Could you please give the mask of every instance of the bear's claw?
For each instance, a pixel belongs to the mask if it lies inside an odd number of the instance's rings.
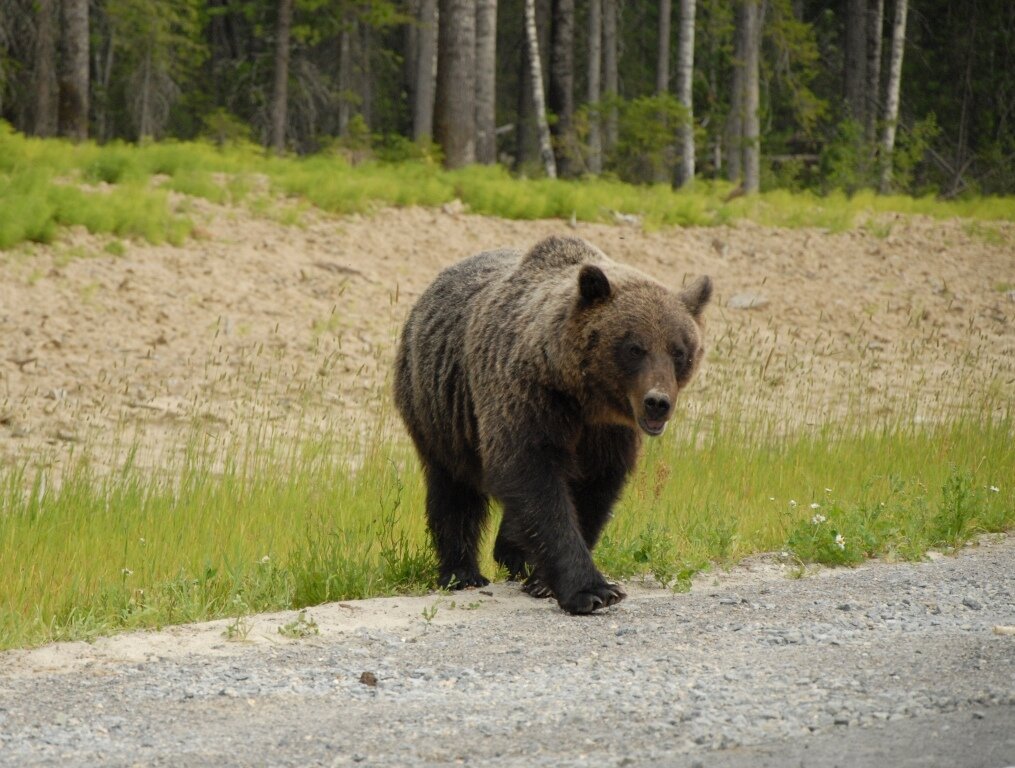
[[[605,583],[589,589],[578,591],[568,599],[558,601],[562,609],[572,614],[589,614],[598,609],[608,607],[621,601],[626,597],[626,593],[617,584]]]
[[[553,591],[535,576],[529,576],[526,580],[522,587],[522,591],[534,598],[540,599],[553,597]]]

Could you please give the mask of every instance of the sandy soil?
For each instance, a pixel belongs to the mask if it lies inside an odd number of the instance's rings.
[[[524,248],[550,233],[576,234],[675,287],[701,272],[713,276],[719,295],[708,313],[710,356],[688,406],[704,413],[729,409],[735,400],[752,412],[769,412],[793,422],[826,420],[857,404],[887,413],[903,409],[906,395],[917,388],[931,416],[941,400],[956,401],[977,390],[1015,390],[1015,225],[992,225],[990,234],[962,222],[889,217],[878,222],[882,238],[862,228],[837,235],[818,230],[783,230],[742,223],[732,227],[643,231],[640,227],[498,220],[445,209],[386,209],[369,216],[338,218],[310,212],[300,227],[287,227],[240,210],[192,201],[200,229],[183,247],[127,243],[124,256],[105,252],[108,239],[73,230],[51,246],[34,245],[0,254],[0,460],[54,461],[83,445],[100,449],[135,440],[157,451],[179,446],[195,427],[211,435],[233,435],[254,425],[270,430],[369,430],[389,407],[387,381],[398,329],[412,302],[441,268],[478,250],[504,246]]]

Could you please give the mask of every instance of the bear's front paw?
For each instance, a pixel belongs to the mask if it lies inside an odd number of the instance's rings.
[[[553,597],[553,591],[547,585],[534,575],[530,575],[525,581],[522,588],[524,592],[532,597],[541,599]]]
[[[598,609],[618,603],[626,597],[626,593],[616,584],[604,582],[578,591],[567,598],[558,600],[560,607],[571,614],[588,614]]]
[[[438,586],[442,589],[459,590],[471,587],[484,587],[490,584],[489,580],[476,570],[466,569],[462,568],[453,570],[449,573],[442,573],[438,580]]]

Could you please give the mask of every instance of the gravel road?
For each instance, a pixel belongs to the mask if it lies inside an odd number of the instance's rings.
[[[922,564],[871,564],[855,569],[826,570],[795,580],[771,557],[757,557],[732,570],[701,575],[689,595],[630,585],[630,599],[598,616],[568,617],[551,602],[533,600],[508,583],[452,596],[383,599],[323,606],[309,611],[321,633],[294,641],[277,633],[295,614],[256,616],[245,642],[227,642],[220,622],[0,654],[0,765],[347,765],[664,766],[1015,766],[1015,537],[1008,536]]]

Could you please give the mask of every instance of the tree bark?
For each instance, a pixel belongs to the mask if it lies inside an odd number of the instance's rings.
[[[601,118],[599,107],[601,86],[602,46],[602,0],[590,0],[589,6],[587,99],[589,112],[588,117],[589,122],[588,141],[589,148],[588,171],[596,176],[602,172],[602,151]]]
[[[85,140],[88,135],[89,103],[89,0],[63,0],[63,53],[61,64],[59,118],[61,134],[76,141]]]
[[[360,113],[365,123],[368,128],[373,125],[374,82],[372,68],[373,31],[369,22],[365,22],[359,25],[358,48],[359,73],[358,82],[358,91],[360,99]]]
[[[541,158],[547,178],[556,178],[557,171],[546,114],[536,21],[535,0],[525,0],[526,51],[529,68],[530,87],[536,119]]]
[[[34,133],[42,137],[54,136],[57,128],[57,87],[55,67],[56,57],[55,0],[36,0],[36,37],[34,55],[33,88],[34,104]]]
[[[474,162],[476,158],[475,101],[476,0],[440,0],[439,13],[438,60],[434,124],[436,141],[443,147],[445,167],[457,168]]]
[[[760,28],[758,0],[745,0],[744,9],[744,95],[743,140],[744,151],[743,166],[743,185],[745,194],[752,194],[758,192],[760,187],[760,144],[759,107],[759,66]]]
[[[880,89],[883,31],[884,0],[871,0],[868,10],[867,43],[867,55],[866,117],[865,134],[868,144],[873,146],[876,140],[877,125],[880,111]]]
[[[606,109],[605,120],[605,148],[608,152],[616,145],[618,138],[618,113],[615,101],[619,94],[617,20],[617,0],[603,0],[603,78],[604,96],[611,102]]]
[[[734,9],[735,19],[733,65],[730,105],[726,134],[727,138],[727,176],[730,181],[737,182],[742,178],[744,108],[745,100],[745,37],[744,18],[745,12],[743,2],[738,2]]]
[[[290,48],[290,36],[292,9],[292,0],[279,0],[276,30],[276,39],[273,93],[271,111],[271,145],[276,154],[281,154],[285,151]]]
[[[677,74],[677,97],[686,110],[686,121],[678,128],[678,137],[681,155],[677,170],[676,185],[679,188],[693,181],[695,172],[695,154],[693,108],[694,35],[695,17],[695,0],[680,0],[680,17]]]
[[[885,121],[880,158],[880,172],[879,191],[886,195],[891,189],[893,155],[898,116],[903,58],[905,43],[907,8],[907,0],[896,0],[890,65],[885,108]]]
[[[338,110],[338,133],[341,138],[348,135],[348,127],[352,109],[351,98],[353,89],[352,66],[352,32],[350,28],[353,23],[349,19],[345,19],[339,35],[339,61],[338,84],[339,91]]]
[[[492,164],[496,162],[497,154],[495,111],[496,97],[496,30],[497,0],[477,0],[476,39],[476,160],[484,164]]]
[[[554,144],[557,172],[561,176],[571,176],[575,154],[573,130],[574,99],[573,95],[574,75],[574,0],[552,0],[552,13],[551,51],[548,106],[556,118],[551,130],[555,140]]]
[[[867,47],[867,0],[847,0],[846,15],[844,70],[844,88],[847,116],[862,126],[866,125],[866,116],[865,112],[867,79],[866,67],[868,54]]]
[[[656,76],[656,93],[661,95],[669,92],[669,73],[671,26],[672,9],[671,0],[660,0],[659,5],[657,65]]]
[[[437,0],[421,0],[420,8],[416,71],[415,96],[413,114],[413,139],[418,142],[429,141],[433,134],[434,95],[435,89],[437,24],[436,26]]]

